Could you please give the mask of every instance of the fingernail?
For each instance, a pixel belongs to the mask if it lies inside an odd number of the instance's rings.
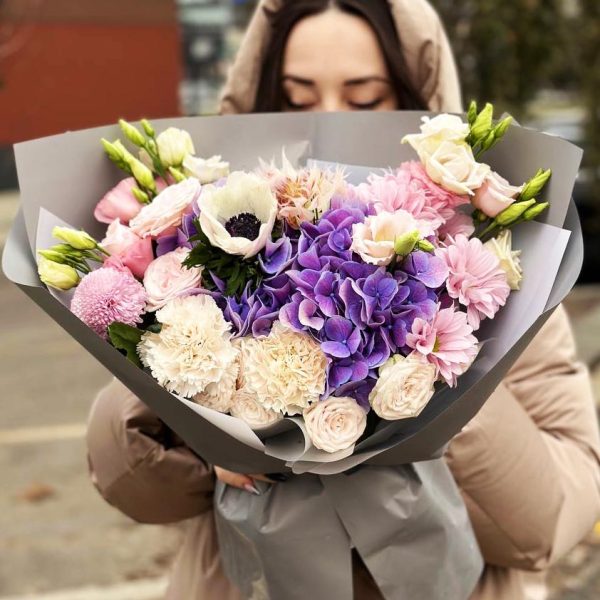
[[[244,489],[248,492],[258,496],[259,495],[261,495],[261,493],[253,484],[249,483],[248,483],[244,485]]]
[[[271,473],[264,475],[269,479],[279,482],[284,482],[288,481],[289,477],[288,475],[281,473]]]

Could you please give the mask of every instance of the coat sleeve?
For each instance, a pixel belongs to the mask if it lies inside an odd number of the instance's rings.
[[[144,523],[171,523],[189,518],[211,509],[214,481],[212,469],[188,448],[166,425],[120,382],[115,379],[100,391],[95,400],[89,417],[87,434],[88,462],[92,481],[102,496],[111,504],[135,520]]]
[[[450,444],[447,460],[462,491],[485,561],[493,565],[531,570],[543,570],[563,556],[589,532],[600,515],[600,458],[598,424],[588,372],[575,356],[575,346],[569,322],[563,308],[559,307],[512,368],[503,382],[472,421]]]

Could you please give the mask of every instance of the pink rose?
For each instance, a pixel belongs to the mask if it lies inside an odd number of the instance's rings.
[[[94,211],[94,216],[99,222],[106,223],[110,223],[117,219],[126,224],[139,213],[143,205],[136,199],[131,190],[136,184],[135,179],[130,177],[123,180],[106,194],[98,203]]]
[[[154,256],[151,238],[140,239],[128,248],[120,255],[124,265],[128,267],[137,278],[142,279],[148,267],[154,259]]]
[[[190,251],[185,248],[179,248],[157,258],[147,267],[143,282],[148,296],[146,311],[152,312],[161,308],[174,298],[184,295],[188,292],[201,287],[202,268],[195,267],[188,269],[181,265]]]
[[[155,238],[170,228],[180,226],[183,215],[186,211],[198,197],[200,193],[201,185],[197,179],[191,178],[168,187],[158,194],[150,204],[144,206],[137,216],[129,222],[131,229],[141,237],[151,236]]]
[[[473,205],[487,216],[493,218],[512,204],[523,189],[523,186],[511,186],[508,181],[495,172],[491,172],[487,176],[480,188],[476,190],[474,197],[472,201]]]
[[[104,264],[112,264],[118,268],[120,264],[130,269],[133,274],[140,279],[144,277],[145,270],[154,259],[154,255],[153,251],[151,238],[142,239],[128,227],[120,223],[116,218],[108,227],[105,238],[101,241],[101,246],[112,255]]]

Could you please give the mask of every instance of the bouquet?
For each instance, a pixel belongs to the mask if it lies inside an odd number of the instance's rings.
[[[351,598],[350,547],[355,547],[382,590],[391,598],[406,595],[400,586],[409,580],[414,597],[468,597],[483,567],[460,494],[443,460],[431,460],[476,413],[577,278],[582,258],[581,234],[571,195],[582,152],[565,141],[493,119],[493,107],[471,105],[466,117],[411,112],[359,114],[272,114],[128,123],[27,142],[15,147],[22,202],[2,256],[5,274],[152,409],[205,461],[242,473],[304,473],[255,497],[233,488],[217,487],[215,501],[221,559],[228,574],[247,597],[266,586],[272,598],[302,597]],[[314,550],[315,530],[327,540],[327,562]],[[391,468],[360,469],[361,464]]]
[[[505,355],[532,323],[509,336],[492,327],[505,311],[515,313],[520,287],[531,278],[546,305],[568,243],[568,235],[533,222],[549,208],[543,192],[553,170],[536,168],[524,181],[510,181],[483,160],[485,153],[504,144],[511,117],[495,122],[490,103],[480,111],[473,102],[465,119],[449,114],[422,117],[421,127],[396,138],[413,156],[389,169],[357,167],[335,161],[287,159],[293,144],[278,146],[281,162],[244,157],[250,167],[234,169],[219,155],[197,157],[193,137],[184,129],[168,127],[158,134],[150,121],[142,120],[139,127],[120,121],[125,141],[101,139],[107,157],[127,175],[92,204],[79,207],[91,233],[73,227],[42,207],[36,233],[39,278],[55,298],[95,334],[97,342],[123,353],[148,387],[148,376],[166,392],[172,405],[194,410],[196,421],[174,427],[185,437],[199,424],[190,445],[198,444],[201,419],[226,435],[216,444],[205,439],[200,444],[219,465],[225,444],[244,463],[234,439],[301,472],[340,472],[397,446],[399,437],[408,443],[422,427],[421,415],[431,419],[466,395],[460,384],[473,388],[490,359],[489,346]],[[533,271],[523,274],[522,264],[536,257],[546,260],[545,293]],[[449,439],[447,433],[432,436],[424,452],[431,455]],[[121,379],[145,400],[145,392],[128,375]],[[174,413],[164,402],[158,413],[168,422]],[[505,318],[501,328],[514,329],[514,318]],[[554,258],[543,248],[552,239]],[[507,367],[494,370],[496,382]],[[494,388],[488,384],[481,404]],[[513,230],[521,243],[513,247]]]

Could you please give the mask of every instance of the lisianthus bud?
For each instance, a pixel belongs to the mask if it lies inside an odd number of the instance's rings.
[[[193,142],[189,133],[183,130],[171,127],[159,134],[157,138],[158,151],[162,164],[167,168],[170,166],[180,166],[187,155],[195,153]]]
[[[477,108],[477,102],[474,100],[472,100],[469,105],[467,115],[469,125],[472,126],[475,122],[478,113]]]
[[[435,249],[434,245],[430,242],[428,240],[422,239],[417,242],[416,247],[420,250],[427,252],[433,252]]]
[[[488,134],[492,126],[493,112],[493,104],[487,103],[482,111],[477,116],[471,127],[471,135],[474,140],[475,141],[479,140]]]
[[[131,192],[136,199],[142,204],[148,204],[150,200],[149,195],[144,192],[138,188],[134,186],[131,188]]]
[[[156,136],[155,135],[155,131],[153,127],[150,122],[146,119],[142,119],[140,123],[141,123],[143,129],[147,136],[152,137]]]
[[[42,256],[38,263],[38,273],[42,282],[51,287],[62,290],[68,290],[78,285],[80,278],[76,270],[72,267],[67,265],[54,262]]]
[[[414,230],[401,235],[397,237],[394,242],[394,250],[397,255],[402,256],[408,256],[413,250],[418,241],[421,236],[420,232],[418,230]]]
[[[513,120],[512,116],[508,116],[498,123],[494,129],[494,135],[497,140],[501,138],[505,135]]]
[[[132,156],[128,163],[128,164],[131,169],[132,174],[138,183],[143,187],[156,192],[156,186],[153,174],[151,170],[139,160]]]
[[[518,202],[513,204],[496,216],[495,220],[498,225],[503,226],[507,226],[519,219],[528,208],[535,204],[536,201],[534,199],[524,202]]]
[[[92,237],[83,230],[79,231],[65,227],[55,226],[52,231],[53,238],[54,237],[61,240],[78,250],[91,250],[96,248],[98,244]]]
[[[545,171],[541,170],[528,182],[526,184],[519,198],[524,201],[529,200],[537,196],[546,184],[552,175],[552,171],[549,169]]]
[[[125,136],[135,145],[141,147],[145,146],[145,138],[137,128],[123,119],[119,119],[119,124]]]
[[[481,144],[481,152],[487,151],[493,147],[496,143],[498,141],[495,135],[495,131],[491,130],[487,136],[483,140]]]
[[[176,183],[179,183],[183,181],[188,178],[181,172],[181,171],[173,167],[169,167],[169,172],[175,180]]]
[[[106,153],[111,160],[118,163],[123,162],[124,159],[123,154],[118,146],[110,142],[104,138],[102,138],[101,141],[102,144]]]
[[[112,145],[115,150],[119,153],[121,162],[126,163],[124,164],[129,164],[130,160],[134,159],[134,157],[127,149],[120,140],[116,140]]]
[[[42,250],[38,251],[38,254],[51,261],[62,264],[66,263],[66,256],[62,253],[54,250],[48,249],[46,250]]]
[[[543,203],[539,203],[526,210],[523,214],[523,219],[527,221],[533,220],[547,209],[550,203],[545,202]]]

